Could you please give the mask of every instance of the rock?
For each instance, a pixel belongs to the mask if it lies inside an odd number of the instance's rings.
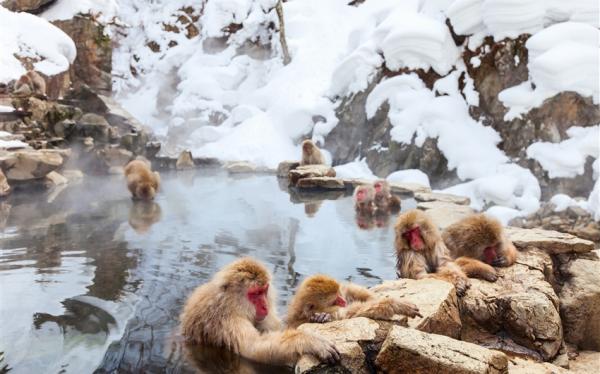
[[[584,252],[588,252],[594,249],[594,243],[590,241],[578,238],[572,235],[549,230],[537,229],[524,229],[512,227],[507,227],[506,232],[509,237],[517,247],[522,248],[533,247],[541,249],[551,254],[555,254],[575,252],[579,253]]]
[[[291,185],[296,185],[298,181],[303,178],[322,177],[336,177],[335,170],[329,166],[325,165],[305,165],[303,166],[299,166],[289,172],[289,178]]]
[[[35,14],[38,14],[48,7],[57,0],[5,0],[0,4],[4,7],[12,11],[19,12],[27,12]]]
[[[468,206],[464,205],[451,204],[446,202],[431,201],[429,202],[421,202],[417,204],[417,208],[425,210],[432,220],[439,228],[443,229],[460,220],[476,212]]]
[[[191,152],[189,151],[182,151],[176,162],[176,169],[180,170],[193,168],[195,167]]]
[[[579,352],[577,357],[570,361],[570,370],[575,373],[580,374],[588,374],[592,373],[597,372],[600,365],[600,352],[584,351]]]
[[[257,166],[249,162],[234,162],[227,164],[225,167],[228,172],[228,173],[232,174],[255,173],[257,170]]]
[[[429,202],[433,201],[450,203],[454,204],[463,205],[470,205],[470,198],[462,196],[455,195],[442,193],[426,192],[416,192],[414,195],[415,200],[419,202]]]
[[[79,137],[91,137],[96,142],[108,143],[112,135],[109,124],[105,118],[99,115],[92,113],[86,113],[76,122],[74,134]]]
[[[42,178],[52,171],[60,167],[63,163],[64,159],[60,151],[52,150],[30,150],[4,151],[0,150],[0,167],[5,173],[8,180],[17,180],[21,181]]]
[[[404,194],[405,193],[428,193],[432,190],[428,187],[420,184],[414,183],[390,183],[391,191],[394,193]]]
[[[84,175],[82,171],[77,169],[66,169],[62,171],[62,175],[70,182],[68,183],[73,183],[79,181],[81,181],[84,177]]]
[[[559,310],[559,300],[553,288],[546,278],[552,274],[552,260],[548,254],[538,249],[532,249],[518,254],[517,263],[507,268],[497,268],[499,279],[494,283],[471,278],[471,287],[461,299],[461,315],[463,326],[462,339],[487,346],[492,346],[488,336],[474,333],[479,327],[493,334],[500,334],[498,341],[505,335],[526,350],[516,351],[506,346],[503,350],[522,354],[527,350],[538,353],[531,356],[548,360],[556,356],[563,342],[563,332]]]
[[[352,190],[358,186],[371,184],[374,182],[371,180],[359,178],[344,178],[342,179],[347,189],[351,189]]]
[[[417,330],[394,326],[389,333],[376,359],[376,365],[382,371],[388,373],[452,373],[463,374],[470,373],[474,374],[485,373],[507,373],[508,361],[505,354],[478,346],[474,344],[453,339],[445,336],[425,333]]]
[[[123,167],[130,161],[134,158],[133,153],[127,150],[121,148],[115,147],[110,147],[112,148],[107,148],[100,151],[100,156],[104,161],[107,167],[118,166]]]
[[[307,355],[300,358],[296,365],[295,373],[317,373],[321,372],[325,373],[338,372],[336,368],[342,372],[361,373],[369,373],[367,366],[366,356],[360,344],[375,344],[383,340],[382,334],[377,331],[381,328],[377,322],[361,317],[346,320],[336,321],[324,324],[304,324],[299,326],[299,330],[315,334],[333,342],[340,353],[341,357],[341,361],[333,368],[325,364],[321,364],[312,356]]]
[[[76,125],[75,121],[71,119],[66,119],[56,123],[53,127],[54,134],[60,137],[65,138],[69,138],[74,129]]]
[[[3,197],[9,195],[11,191],[11,189],[10,185],[9,185],[6,177],[2,170],[0,168],[0,197]]]
[[[580,349],[600,351],[600,257],[595,253],[591,253],[574,259],[559,267],[563,277],[567,278],[559,293],[560,303],[560,312],[564,328],[565,340],[570,343],[577,345]]]
[[[279,163],[277,170],[277,176],[283,178],[287,178],[289,174],[290,170],[297,168],[300,164],[298,161],[284,161]]]
[[[94,139],[91,137],[87,137],[83,138],[83,145],[87,147],[93,147],[94,145]]]
[[[549,363],[543,362],[538,362],[518,357],[511,357],[509,360],[508,373],[511,374],[566,374],[571,372],[560,367]]]
[[[346,189],[345,185],[341,179],[334,178],[330,177],[310,177],[298,180],[296,187],[304,189],[315,189],[338,190],[344,190]]]
[[[56,186],[64,185],[68,183],[68,179],[66,178],[62,175],[55,171],[51,171],[53,172],[48,173],[45,178],[45,184],[47,188],[48,188]]]
[[[459,339],[462,325],[459,312],[457,296],[454,288],[452,284],[440,280],[432,279],[412,280],[414,279],[400,279],[395,281],[386,281],[380,285],[376,286],[371,289],[374,293],[394,296],[410,302],[418,306],[420,313],[423,317],[408,318],[408,326],[424,332],[439,334]]]

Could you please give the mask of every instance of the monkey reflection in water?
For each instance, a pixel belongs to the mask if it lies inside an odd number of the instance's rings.
[[[145,234],[151,227],[151,226],[160,221],[162,214],[160,205],[153,201],[135,200],[130,208],[129,217],[129,225],[139,234]]]

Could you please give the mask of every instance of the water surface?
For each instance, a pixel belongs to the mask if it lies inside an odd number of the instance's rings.
[[[305,276],[319,272],[368,286],[395,277],[391,221],[358,222],[368,230],[358,228],[350,197],[319,201],[314,199],[340,197],[337,193],[321,195],[290,193],[273,175],[231,177],[219,171],[192,171],[162,174],[163,188],[153,203],[133,203],[121,177],[86,177],[82,183],[61,190],[16,192],[0,205],[0,372],[11,369],[11,373],[148,372],[281,372],[281,368],[271,368],[255,365],[217,349],[185,346],[177,334],[177,318],[187,295],[222,266],[241,256],[252,256],[264,262],[273,273],[280,315],[284,315],[286,305],[298,284]],[[414,208],[414,200],[405,200],[402,209]]]

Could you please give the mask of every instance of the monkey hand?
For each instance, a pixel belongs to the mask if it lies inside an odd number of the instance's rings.
[[[333,321],[333,318],[331,314],[324,312],[322,313],[316,313],[311,316],[309,320],[309,322],[314,323],[325,323]]]
[[[481,273],[482,278],[490,282],[496,282],[498,278],[498,275],[495,269],[492,270],[494,271],[485,271]]]
[[[327,362],[329,364],[334,364],[340,361],[340,354],[334,344],[330,342],[330,341],[315,335],[314,340],[309,348],[307,353],[311,354],[315,356],[321,361]]]
[[[396,313],[402,314],[412,318],[417,317],[424,317],[420,314],[419,309],[416,305],[409,302],[398,301],[398,302],[395,309]]]
[[[508,265],[508,261],[507,257],[502,254],[498,254],[496,258],[492,261],[492,266],[503,267],[509,266]]]
[[[456,281],[455,282],[455,287],[457,296],[461,297],[465,295],[467,290],[469,289],[471,285],[469,279],[465,277],[457,277]]]

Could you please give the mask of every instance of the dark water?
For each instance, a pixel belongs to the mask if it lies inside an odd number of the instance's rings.
[[[319,272],[367,285],[394,278],[393,233],[390,221],[359,222],[366,230],[357,227],[350,197],[305,203],[312,195],[288,194],[273,175],[233,178],[216,171],[163,174],[163,190],[152,204],[133,203],[120,177],[86,177],[83,182],[60,191],[17,192],[0,204],[0,373],[10,369],[12,373],[161,372],[282,372],[282,368],[270,368],[253,365],[221,350],[185,346],[176,332],[177,318],[187,294],[207,279],[220,267],[241,256],[252,256],[264,261],[272,272],[279,297],[278,308],[281,316],[294,289],[305,276]],[[404,201],[403,210],[414,206],[414,201]],[[336,198],[340,195],[330,193],[319,198]]]

